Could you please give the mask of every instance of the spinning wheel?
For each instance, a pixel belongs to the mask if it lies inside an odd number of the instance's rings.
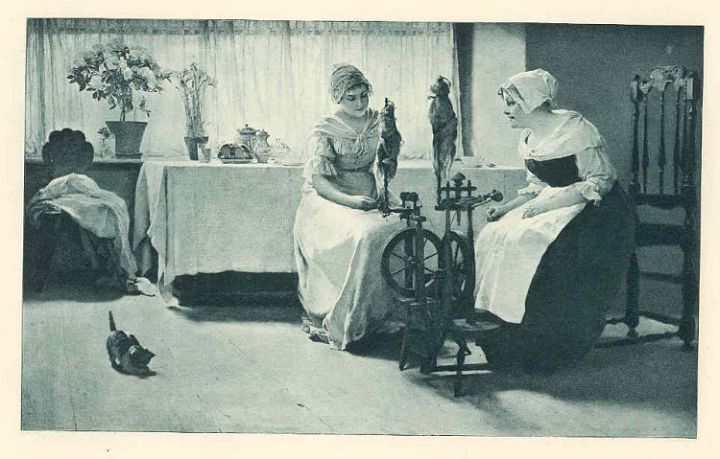
[[[408,227],[394,234],[387,243],[381,258],[381,273],[387,285],[403,296],[398,302],[407,306],[407,315],[400,354],[399,367],[402,372],[411,354],[421,358],[420,371],[424,373],[443,371],[456,371],[456,378],[454,387],[455,397],[462,393],[462,371],[487,369],[487,363],[465,363],[465,357],[471,353],[466,341],[470,339],[476,342],[487,331],[497,328],[498,324],[481,322],[475,314],[473,300],[475,278],[472,213],[474,208],[494,200],[499,201],[503,199],[502,194],[494,190],[485,195],[471,196],[476,188],[460,174],[453,177],[454,185],[438,186],[439,200],[434,210],[445,212],[445,231],[442,239],[422,227],[427,218],[421,215],[422,206],[416,192],[404,192],[400,194],[402,205],[396,208],[384,207],[383,215],[399,214],[401,219],[406,220]],[[451,337],[458,346],[456,365],[438,365],[437,354],[447,337]],[[466,215],[467,232],[452,229],[452,213],[456,214],[458,224],[462,214]]]
[[[387,243],[381,261],[381,272],[386,283],[394,290],[403,296],[410,298],[415,296],[416,290],[414,273],[416,268],[420,265],[420,259],[416,256],[414,247],[416,232],[415,228],[405,228],[394,235]],[[450,247],[450,258],[453,264],[453,300],[472,299],[475,281],[474,276],[474,261],[471,247],[463,233],[459,231],[453,231],[449,233]],[[430,231],[422,229],[424,241],[423,257],[425,289],[433,297],[438,271],[445,269],[444,257],[440,256],[442,251],[443,243],[439,237]]]
[[[415,269],[424,264],[424,277],[426,290],[432,291],[441,262],[440,255],[442,244],[440,238],[430,231],[423,229],[422,232],[424,241],[422,261],[416,254],[415,246],[416,228],[405,228],[394,235],[387,243],[381,259],[381,270],[384,280],[391,288],[405,297],[414,297],[416,292]]]

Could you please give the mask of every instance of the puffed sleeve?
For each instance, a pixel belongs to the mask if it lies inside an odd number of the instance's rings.
[[[602,196],[608,193],[614,184],[617,178],[617,173],[601,146],[586,149],[576,154],[576,162],[578,170],[578,174],[582,181],[576,183],[572,185],[580,192],[585,199],[596,203],[602,200]]]
[[[315,136],[310,139],[309,146],[310,153],[305,170],[306,176],[319,175],[328,176],[332,177],[337,175],[334,165],[336,154],[332,146],[330,138],[325,137]]]
[[[518,190],[517,193],[519,195],[526,195],[531,194],[535,195],[539,193],[543,189],[549,185],[538,178],[538,177],[528,170],[527,171],[527,178],[528,186]]]

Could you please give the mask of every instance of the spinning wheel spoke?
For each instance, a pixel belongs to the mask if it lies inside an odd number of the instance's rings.
[[[390,255],[398,258],[406,262],[409,260],[409,257],[404,255],[400,255],[394,252],[390,252]]]
[[[394,277],[396,275],[400,273],[405,271],[406,269],[406,267],[402,267],[390,273],[390,275]]]

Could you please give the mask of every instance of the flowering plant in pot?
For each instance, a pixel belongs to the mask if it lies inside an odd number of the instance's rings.
[[[175,71],[170,73],[170,79],[179,90],[182,96],[186,115],[186,137],[184,138],[190,159],[198,160],[198,147],[207,143],[208,139],[205,129],[205,123],[203,119],[204,96],[208,87],[216,87],[216,81],[206,72],[199,68],[197,64],[193,62],[188,68],[180,71]]]
[[[92,98],[98,101],[107,100],[111,109],[120,108],[120,121],[110,121],[106,123],[116,139],[116,156],[139,156],[142,138],[147,122],[126,121],[126,115],[137,108],[149,117],[150,111],[147,107],[144,92],[161,92],[163,88],[161,82],[169,79],[169,74],[161,69],[145,48],[137,46],[128,46],[117,39],[105,44],[96,44],[82,56],[81,61],[73,67],[67,78],[71,84],[76,83],[81,91],[92,91]]]

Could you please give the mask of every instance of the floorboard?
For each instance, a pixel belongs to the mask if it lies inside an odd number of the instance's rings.
[[[421,375],[416,367],[400,372],[396,366],[400,343],[396,336],[378,339],[353,352],[337,352],[322,344],[309,341],[300,328],[300,311],[282,298],[241,300],[219,307],[208,306],[167,308],[159,297],[120,296],[59,284],[43,294],[26,297],[23,313],[22,421],[23,430],[230,432],[429,435],[528,436],[691,437],[696,436],[697,352],[683,352],[679,340],[666,340],[639,346],[593,350],[577,367],[548,376],[505,375],[484,371],[466,377],[466,397],[453,398],[452,373]],[[119,328],[128,330],[157,355],[151,363],[154,375],[143,379],[121,374],[110,368],[105,347],[108,330],[107,310],[112,310]],[[639,332],[664,330],[665,325],[643,320]],[[607,328],[605,336],[622,336],[625,327],[616,325]],[[449,344],[443,353],[449,364],[455,349]],[[480,348],[473,348],[473,361],[484,361]]]

